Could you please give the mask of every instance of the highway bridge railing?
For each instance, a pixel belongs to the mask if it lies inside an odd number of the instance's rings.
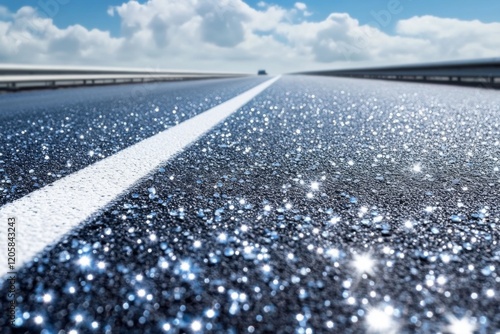
[[[422,64],[390,66],[369,68],[343,69],[316,71],[293,73],[296,74],[346,77],[357,78],[380,79],[390,80],[451,84],[472,86],[488,88],[500,88],[500,58],[491,58],[487,59]]]
[[[61,87],[127,83],[137,83],[180,80],[186,80],[216,78],[226,78],[246,76],[249,74],[235,73],[209,72],[183,71],[176,71],[152,69],[104,68],[106,67],[65,67],[0,64],[0,90],[9,91],[22,89],[45,88],[56,88]]]

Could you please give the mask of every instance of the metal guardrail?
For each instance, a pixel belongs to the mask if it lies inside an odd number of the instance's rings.
[[[66,67],[44,66],[18,65],[0,65],[0,90],[13,90],[37,88],[52,88],[74,86],[80,86],[123,83],[152,82],[176,80],[183,80],[213,78],[225,78],[245,76],[249,74],[229,73],[205,72],[175,71],[159,70],[116,68],[90,67]]]
[[[381,79],[405,81],[413,81],[435,83],[455,84],[493,88],[500,88],[500,58],[491,58],[487,59],[447,62],[410,65],[392,66],[373,68],[344,69],[338,70],[315,71],[298,73],[294,74],[347,77],[358,78]]]

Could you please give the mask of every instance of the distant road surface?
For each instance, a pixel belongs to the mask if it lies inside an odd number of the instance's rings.
[[[0,95],[0,234],[2,249],[0,253],[0,328],[2,333],[346,333],[500,333],[500,91],[428,84],[306,76],[261,77],[32,91]],[[14,242],[16,263],[9,269],[9,250]],[[16,301],[12,327],[10,309],[13,295]],[[15,237],[9,233],[8,222],[15,222]]]

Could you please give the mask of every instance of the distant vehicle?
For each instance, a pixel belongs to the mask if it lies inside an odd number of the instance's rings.
[[[267,74],[266,70],[261,69],[263,70],[258,70],[258,75],[267,75]]]

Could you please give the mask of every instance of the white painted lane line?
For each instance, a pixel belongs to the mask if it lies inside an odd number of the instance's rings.
[[[17,217],[16,244],[16,270],[49,245],[54,243],[79,224],[93,216],[97,215],[131,187],[150,174],[159,166],[163,164],[244,105],[279,79],[279,75],[225,102],[180,124],[142,141],[92,165],[65,177],[16,201],[7,204],[0,208],[0,243],[3,249],[0,253],[0,277],[8,272],[7,245],[7,223],[9,217]]]

